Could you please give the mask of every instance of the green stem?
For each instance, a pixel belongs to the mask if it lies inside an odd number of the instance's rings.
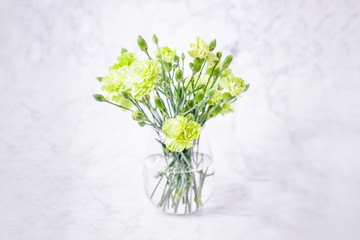
[[[104,101],[106,102],[113,105],[123,109],[125,110],[132,111],[130,112],[134,111],[130,109],[125,107],[111,102],[107,100]]]

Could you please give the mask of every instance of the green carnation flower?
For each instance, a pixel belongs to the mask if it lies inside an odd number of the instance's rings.
[[[158,84],[161,77],[161,66],[159,62],[152,60],[145,60],[141,61],[137,61],[132,64],[130,68],[128,77],[126,81],[126,85],[131,91],[132,96],[136,99],[140,100],[144,96],[152,92]]]
[[[188,51],[190,56],[194,58],[204,59],[204,57],[207,61],[208,68],[212,68],[219,59],[218,58],[215,53],[211,52],[208,44],[204,41],[198,37],[196,39],[196,44],[190,44],[191,50]]]
[[[122,106],[129,108],[133,107],[132,106],[131,102],[128,100],[124,99],[120,92],[124,92],[128,91],[128,90],[125,84],[125,80],[127,79],[128,75],[128,69],[129,69],[126,65],[125,67],[119,68],[118,69],[110,68],[109,75],[103,78],[102,77],[101,86],[102,84],[101,89],[106,92],[106,96],[105,97],[108,101],[112,101],[117,103]]]
[[[160,58],[160,57],[165,61],[169,63],[172,63],[176,54],[176,50],[171,50],[169,47],[165,46],[160,48],[160,52],[158,49],[155,51],[155,55],[159,60]]]
[[[191,50],[188,51],[189,55],[194,58],[199,57],[197,58],[203,59],[207,57],[209,52],[209,45],[201,39],[199,38],[201,37],[197,37],[196,40],[196,44],[190,44]]]
[[[186,118],[186,117],[180,115],[175,118],[171,118],[165,121],[162,127],[162,130],[165,135],[165,144],[168,149],[172,151],[179,152],[183,151],[185,149],[190,149],[193,145],[193,141],[198,138],[201,132],[201,126],[197,123]]]
[[[246,87],[244,80],[242,78],[236,77],[231,73],[228,74],[224,76],[225,75],[223,75],[220,80],[219,85],[224,88],[228,90],[231,95],[234,96],[239,97],[242,92],[245,91]]]
[[[137,57],[135,53],[131,52],[124,51],[119,57],[118,55],[118,63],[114,64],[115,65],[111,68],[117,69],[124,66],[129,66],[136,61],[137,61]]]

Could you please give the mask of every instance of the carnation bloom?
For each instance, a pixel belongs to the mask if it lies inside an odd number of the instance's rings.
[[[219,59],[217,58],[216,54],[210,51],[209,49],[209,45],[204,41],[198,37],[196,39],[196,44],[190,44],[191,50],[188,51],[190,56],[194,58],[198,57],[198,58],[202,59],[206,58],[207,62],[209,68],[212,68]]]
[[[130,90],[132,95],[135,99],[140,100],[144,96],[150,93],[154,90],[158,83],[161,78],[161,67],[159,62],[152,60],[144,60],[142,61],[138,61],[133,63],[130,67],[128,77],[126,80],[126,85]]]
[[[231,95],[234,96],[239,97],[242,92],[245,91],[246,87],[244,80],[242,78],[236,77],[231,73],[221,77],[219,84],[222,87],[228,90]]]
[[[196,40],[196,44],[190,44],[191,50],[188,51],[190,56],[194,58],[199,57],[197,58],[203,59],[207,57],[209,52],[209,45],[203,41],[203,40],[199,38],[201,37],[197,37]]]
[[[176,50],[171,50],[169,47],[165,46],[166,47],[161,47],[159,52],[159,49],[158,48],[155,52],[155,55],[159,60],[161,56],[161,59],[167,62],[172,63],[173,60],[176,54]]]
[[[162,130],[165,135],[165,144],[168,149],[172,151],[179,152],[183,151],[184,149],[188,149],[193,146],[193,141],[198,138],[201,132],[201,126],[197,123],[188,119],[183,116],[179,115],[175,118],[171,118],[165,121],[162,127]]]
[[[125,107],[130,108],[132,105],[130,101],[123,98],[123,97],[120,92],[125,92],[127,91],[126,86],[124,82],[128,75],[128,71],[129,67],[125,66],[126,67],[118,68],[119,69],[110,68],[108,76],[104,77],[101,82],[101,89],[105,91],[106,92],[106,96],[105,98],[110,101],[113,101]]]
[[[117,68],[125,66],[129,66],[136,61],[137,61],[137,57],[135,53],[131,52],[124,51],[117,59],[118,59],[118,63],[114,64],[114,66],[112,68],[118,69]]]

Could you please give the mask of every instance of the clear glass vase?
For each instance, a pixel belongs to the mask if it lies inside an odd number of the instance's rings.
[[[210,148],[206,134],[203,129],[200,138],[194,142],[194,147],[180,152],[172,152],[165,148],[163,144],[163,139],[161,133],[157,133],[157,144],[160,145],[160,152],[151,154],[145,159],[144,170],[144,183],[146,193],[150,201],[162,211],[172,214],[188,214],[197,211],[209,199],[212,190],[214,174],[213,163]],[[159,149],[152,145],[151,149]]]

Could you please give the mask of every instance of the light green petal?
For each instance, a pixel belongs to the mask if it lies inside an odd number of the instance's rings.
[[[159,62],[152,60],[145,60],[141,61],[138,61],[132,64],[129,70],[129,74],[126,80],[126,85],[131,91],[132,96],[136,99],[140,100],[144,96],[152,92],[158,84],[161,77],[161,67]]]
[[[165,135],[165,144],[168,149],[172,151],[176,151],[178,152],[189,148],[193,146],[193,141],[198,138],[201,132],[201,127],[198,123],[189,120],[185,117],[180,115],[175,118],[171,118],[165,121],[163,125],[162,130]]]
[[[137,57],[136,53],[125,51],[127,52],[123,52],[117,59],[118,59],[118,63],[117,63],[111,68],[117,69],[124,66],[129,66],[136,61],[137,61]]]
[[[219,85],[223,88],[227,89],[232,96],[234,96],[239,97],[242,92],[245,91],[246,87],[244,80],[238,77],[236,77],[231,73],[230,73],[220,78]]]
[[[165,140],[165,144],[168,149],[175,152],[180,152],[184,150],[186,146],[185,145],[183,142],[175,140],[176,139],[170,138],[166,138]]]
[[[158,49],[155,51],[155,54],[156,58],[160,59],[160,55],[162,59],[163,60],[167,62],[172,63],[174,58],[176,54],[176,50],[171,50],[169,47],[165,46],[160,48],[160,52]]]
[[[163,123],[162,130],[165,135],[170,138],[173,138],[179,135],[181,132],[183,125],[181,124],[179,124],[179,120],[175,118],[170,118]]]
[[[229,102],[222,104],[222,108],[221,115],[223,115],[234,112],[234,111],[231,107],[231,103]]]
[[[208,55],[209,49],[209,45],[203,41],[203,40],[198,37],[196,39],[196,44],[190,44],[191,50],[188,51],[189,55],[194,58],[199,57],[197,58],[203,59],[207,57]]]
[[[207,66],[208,68],[212,68],[216,63],[219,59],[217,57],[215,53],[211,52],[209,52],[207,56]]]
[[[111,68],[107,77],[102,78],[101,85],[101,89],[106,92],[107,97],[113,101],[112,98],[121,94],[121,92],[128,91],[125,81],[127,79],[128,73],[128,68],[129,67],[125,66],[124,67],[117,69],[115,69]]]

